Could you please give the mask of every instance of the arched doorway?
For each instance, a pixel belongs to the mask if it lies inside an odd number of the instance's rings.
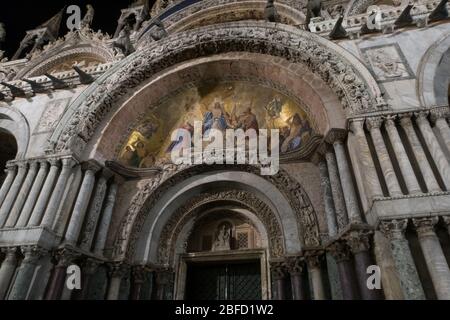
[[[5,169],[8,161],[15,159],[18,149],[16,140],[13,135],[6,131],[0,128],[0,182],[0,186],[2,185],[4,180],[6,177]]]

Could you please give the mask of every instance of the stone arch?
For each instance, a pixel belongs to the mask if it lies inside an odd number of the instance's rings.
[[[340,99],[342,107],[348,116],[378,111],[387,107],[382,98],[380,89],[370,73],[358,59],[331,42],[318,36],[289,26],[252,21],[211,26],[176,34],[143,48],[117,64],[102,76],[71,104],[61,119],[50,140],[51,146],[55,152],[70,150],[79,154],[91,139],[100,123],[116,105],[131,95],[143,81],[160,72],[183,61],[228,52],[253,52],[282,57],[289,61],[301,63],[322,79]]]
[[[448,33],[443,36],[430,47],[422,58],[419,67],[416,88],[420,103],[423,108],[430,108],[444,106],[448,106],[449,81],[450,77],[450,33]]]
[[[233,191],[209,192],[192,198],[184,205],[178,209],[176,211],[165,225],[160,237],[157,264],[167,266],[172,263],[175,256],[176,245],[183,228],[189,221],[197,219],[202,211],[203,207],[209,204],[220,202],[223,203],[237,204],[251,211],[262,223],[266,230],[269,242],[268,247],[271,257],[280,257],[284,255],[285,251],[282,231],[275,216],[270,207],[251,193],[244,191],[231,190]]]
[[[175,33],[203,26],[241,20],[265,20],[264,12],[267,1],[263,0],[252,1],[250,0],[224,0],[220,1],[214,0],[202,1],[193,3],[176,11],[174,10],[180,3],[171,6],[161,13],[159,19],[162,20],[166,29],[170,33]],[[281,23],[294,26],[302,25],[306,22],[306,17],[302,10],[301,6],[288,1],[281,0],[276,2],[275,5]],[[155,27],[151,20],[148,25],[142,29],[137,37],[141,43]],[[165,14],[166,11],[171,14]]]
[[[21,112],[14,108],[9,106],[4,106],[0,108],[0,130],[3,130],[13,135],[17,143],[17,152],[16,159],[23,159],[27,152],[29,143],[30,135],[30,131],[28,122]]]
[[[254,166],[243,165],[237,166],[211,166],[203,165],[187,167],[177,167],[172,165],[164,168],[162,172],[143,186],[134,197],[126,214],[123,218],[116,235],[114,254],[116,258],[124,258],[128,260],[133,260],[141,233],[151,210],[161,212],[161,208],[156,208],[159,201],[171,204],[167,199],[161,200],[173,186],[181,185],[182,182],[189,183],[188,179],[200,174],[204,177],[215,172],[231,172],[251,174],[263,181],[279,194],[278,204],[271,203],[272,209],[281,214],[290,214],[286,211],[291,211],[293,216],[282,218],[278,216],[278,221],[285,231],[285,238],[290,238],[300,243],[299,247],[293,244],[290,251],[299,251],[304,248],[321,246],[318,223],[315,211],[306,193],[300,184],[292,178],[282,169],[275,176],[259,176],[259,169]],[[260,198],[271,194],[275,199],[274,191],[270,190],[260,191]],[[200,190],[208,187],[204,181],[195,186]],[[185,194],[184,190],[194,190],[191,186],[187,184],[186,189],[179,190],[179,194]],[[237,177],[233,176],[227,182],[236,181]],[[219,181],[214,175],[210,180]],[[253,186],[253,192],[257,191],[257,186]],[[179,208],[174,205],[173,211]],[[270,203],[270,199],[265,202]],[[292,231],[287,232],[288,228]],[[149,251],[145,249],[140,251]],[[249,183],[246,184],[250,188]]]

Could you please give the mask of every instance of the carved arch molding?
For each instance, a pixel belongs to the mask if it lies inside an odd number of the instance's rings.
[[[159,174],[149,181],[140,189],[132,200],[129,208],[119,227],[115,240],[114,249],[114,258],[120,260],[124,259],[131,261],[136,250],[138,239],[150,210],[157,202],[170,188],[191,177],[199,174],[221,170],[230,170],[247,172],[259,175],[261,169],[256,166],[245,165],[227,166],[211,166],[207,165],[191,166],[184,166],[167,165]],[[299,183],[291,177],[281,168],[277,175],[269,176],[261,176],[277,187],[289,203],[297,218],[297,227],[300,233],[300,243],[306,248],[317,247],[321,245],[317,216],[308,196]],[[256,210],[255,205],[256,201],[244,202],[241,196],[244,194],[239,194],[237,199],[241,198],[241,203],[247,203],[248,208]],[[268,232],[272,231],[278,234],[274,226],[270,226],[275,222],[266,219],[267,224],[265,224]],[[279,254],[281,249],[274,239],[273,246],[273,252],[275,255]],[[162,243],[168,243],[164,239]]]
[[[269,251],[272,258],[282,257],[285,252],[283,237],[283,233],[276,216],[267,204],[251,193],[243,190],[232,190],[219,192],[202,194],[192,198],[186,203],[175,211],[169,220],[164,226],[159,240],[158,255],[158,265],[169,266],[173,263],[175,255],[176,243],[184,226],[191,220],[196,221],[200,216],[205,206],[209,204],[218,203],[235,204],[243,208],[250,210],[262,223],[266,229],[268,235],[269,245]]]
[[[338,96],[345,111],[348,116],[379,111],[387,108],[378,85],[364,65],[355,57],[331,42],[316,35],[293,27],[271,23],[253,21],[210,26],[175,34],[156,42],[152,42],[117,64],[87,89],[84,94],[73,102],[63,116],[50,140],[49,152],[71,151],[80,154],[94,135],[98,126],[107,116],[110,111],[119,106],[147,79],[165,69],[182,62],[211,55],[230,52],[246,52],[259,53],[281,57],[289,61],[302,64],[321,77]]]

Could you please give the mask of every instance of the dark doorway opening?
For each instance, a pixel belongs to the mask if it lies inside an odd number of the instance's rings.
[[[261,270],[260,261],[253,261],[251,262],[227,263],[189,264],[187,270],[186,295],[187,300],[262,300],[261,275]]]
[[[4,180],[6,177],[5,169],[8,161],[15,159],[17,152],[17,144],[14,136],[0,128],[0,186],[2,185]]]

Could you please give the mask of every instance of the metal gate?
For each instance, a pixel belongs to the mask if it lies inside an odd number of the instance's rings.
[[[261,300],[262,296],[261,291],[261,273],[259,260],[257,262],[233,264],[226,264],[200,265],[194,264],[188,265],[187,281],[186,286],[186,299],[191,300]]]

